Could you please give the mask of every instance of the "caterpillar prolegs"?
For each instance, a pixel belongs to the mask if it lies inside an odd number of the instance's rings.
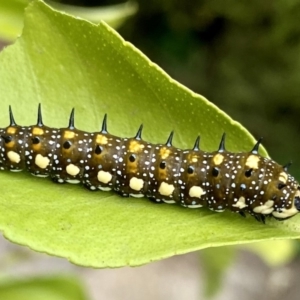
[[[68,128],[51,128],[44,125],[42,119],[41,107],[39,104],[37,124],[32,126],[20,126],[16,124],[11,108],[9,106],[10,125],[5,128],[0,128],[0,170],[20,171],[26,170],[33,175],[41,177],[51,177],[54,182],[61,183],[81,183],[90,190],[101,190],[106,191],[113,190],[124,196],[147,197],[156,202],[177,203],[185,207],[194,208],[205,206],[212,210],[220,212],[226,209],[239,213],[244,216],[248,213],[264,223],[266,216],[271,216],[282,221],[300,212],[300,187],[297,181],[287,172],[288,166],[282,166],[270,159],[260,156],[258,152],[261,138],[250,152],[233,153],[225,150],[225,133],[217,151],[211,152],[200,150],[198,137],[193,148],[185,150],[179,149],[172,145],[173,131],[165,144],[155,144],[142,140],[142,124],[135,136],[131,138],[122,138],[109,134],[107,130],[107,118],[105,114],[101,130],[97,132],[90,133],[76,129],[74,125],[74,108],[71,113]]]

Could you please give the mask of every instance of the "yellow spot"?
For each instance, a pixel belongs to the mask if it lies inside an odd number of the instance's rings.
[[[35,158],[35,163],[38,167],[42,169],[46,169],[50,162],[50,159],[47,157],[42,156],[41,154],[37,154]]]
[[[285,185],[287,183],[288,177],[286,173],[285,172],[281,172],[279,175],[279,180],[283,182]]]
[[[199,198],[203,195],[207,193],[200,187],[198,186],[194,186],[190,188],[189,192],[189,196],[191,197],[195,197]]]
[[[12,163],[19,163],[21,160],[21,158],[19,154],[14,151],[9,151],[7,154],[7,156]]]
[[[247,159],[246,162],[246,166],[250,168],[251,169],[258,169],[258,163],[260,160],[259,156],[254,155],[250,155]]]
[[[8,129],[7,127],[7,133],[12,135],[16,133],[17,129],[13,127],[9,127]]]
[[[44,130],[43,129],[38,127],[34,127],[32,130],[32,134],[35,135],[43,135],[44,134]]]
[[[267,201],[263,204],[263,205],[255,207],[253,210],[253,212],[263,214],[269,214],[274,210],[273,205],[274,205],[274,201],[273,200],[269,200]]]
[[[137,153],[141,151],[145,146],[138,141],[134,140],[131,140],[129,146],[129,152]]]
[[[108,138],[106,136],[99,134],[98,134],[96,138],[96,143],[102,145],[104,145],[108,143]]]
[[[129,184],[130,188],[134,190],[139,191],[143,188],[144,182],[144,180],[142,179],[140,179],[136,177],[132,177],[130,180]]]
[[[192,160],[190,160],[194,163],[198,162],[198,158],[196,156],[192,157]]]
[[[164,159],[168,158],[171,152],[171,150],[165,147],[163,147],[160,149],[160,153],[159,153],[162,159]]]
[[[236,207],[238,207],[236,208],[242,209],[248,206],[245,202],[245,198],[243,197],[241,197],[237,200],[239,201],[231,206]]]
[[[112,175],[108,172],[102,170],[98,172],[97,177],[98,181],[106,184],[110,182],[112,178]]]
[[[224,158],[225,157],[221,154],[220,153],[216,154],[213,158],[213,161],[215,165],[219,165],[223,162]]]
[[[162,182],[160,186],[158,191],[161,195],[166,196],[170,196],[173,192],[175,188],[174,185],[166,183],[167,182]]]
[[[75,136],[75,132],[67,130],[64,132],[64,139],[73,139]]]
[[[69,164],[66,168],[66,171],[69,175],[74,176],[78,175],[80,171],[80,168],[73,164]]]

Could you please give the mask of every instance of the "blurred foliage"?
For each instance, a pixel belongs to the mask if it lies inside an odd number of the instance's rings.
[[[86,300],[88,299],[83,290],[80,283],[75,278],[71,276],[67,276],[57,275],[58,276],[53,276],[33,278],[22,280],[18,280],[12,279],[0,282],[0,299],[11,300],[41,300],[39,299],[48,300]]]
[[[272,267],[275,267],[286,264],[296,257],[297,253],[297,246],[298,242],[289,240],[276,240],[272,241],[262,242],[248,244],[239,246],[240,248],[249,250],[254,253],[255,253],[263,259],[265,263]]]
[[[201,256],[201,265],[203,268],[203,275],[205,279],[204,293],[206,298],[210,298],[214,296],[221,288],[225,273],[228,268],[233,261],[235,257],[237,247],[224,246],[222,247],[218,247],[214,248],[204,249],[200,252]]]

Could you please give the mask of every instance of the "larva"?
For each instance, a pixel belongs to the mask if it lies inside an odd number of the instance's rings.
[[[263,223],[267,215],[282,220],[292,217],[300,211],[300,187],[298,182],[287,172],[288,166],[281,166],[271,159],[260,156],[258,150],[261,141],[260,139],[250,152],[233,153],[225,150],[225,134],[221,140],[220,145],[217,151],[211,152],[200,150],[198,137],[193,148],[185,150],[179,149],[172,145],[173,131],[165,144],[155,144],[142,140],[142,124],[135,136],[131,138],[122,138],[109,134],[107,130],[107,119],[105,114],[101,131],[91,133],[78,130],[74,125],[74,109],[71,111],[68,128],[51,128],[44,125],[42,119],[41,107],[39,104],[37,124],[32,126],[20,126],[16,124],[11,108],[9,108],[10,123],[8,127],[0,129],[0,169],[15,172],[25,170],[36,176],[44,177],[50,176],[53,181],[59,183],[81,183],[90,190],[116,191],[123,196],[147,197],[156,202],[177,203],[185,207],[194,208],[205,206],[214,211],[221,212],[227,209],[245,216],[247,212]]]

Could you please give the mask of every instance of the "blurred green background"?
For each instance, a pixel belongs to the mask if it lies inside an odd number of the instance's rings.
[[[235,119],[240,122],[256,137],[264,136],[264,143],[271,157],[283,164],[291,160],[295,163],[291,172],[300,179],[300,160],[299,156],[300,144],[300,28],[299,24],[300,10],[300,1],[294,0],[262,1],[258,0],[248,1],[229,0],[225,1],[206,0],[190,1],[178,1],[163,0],[159,1],[140,1],[140,11],[119,30],[122,36],[140,49],[152,60],[156,62],[174,78],[194,91],[203,95]]]

